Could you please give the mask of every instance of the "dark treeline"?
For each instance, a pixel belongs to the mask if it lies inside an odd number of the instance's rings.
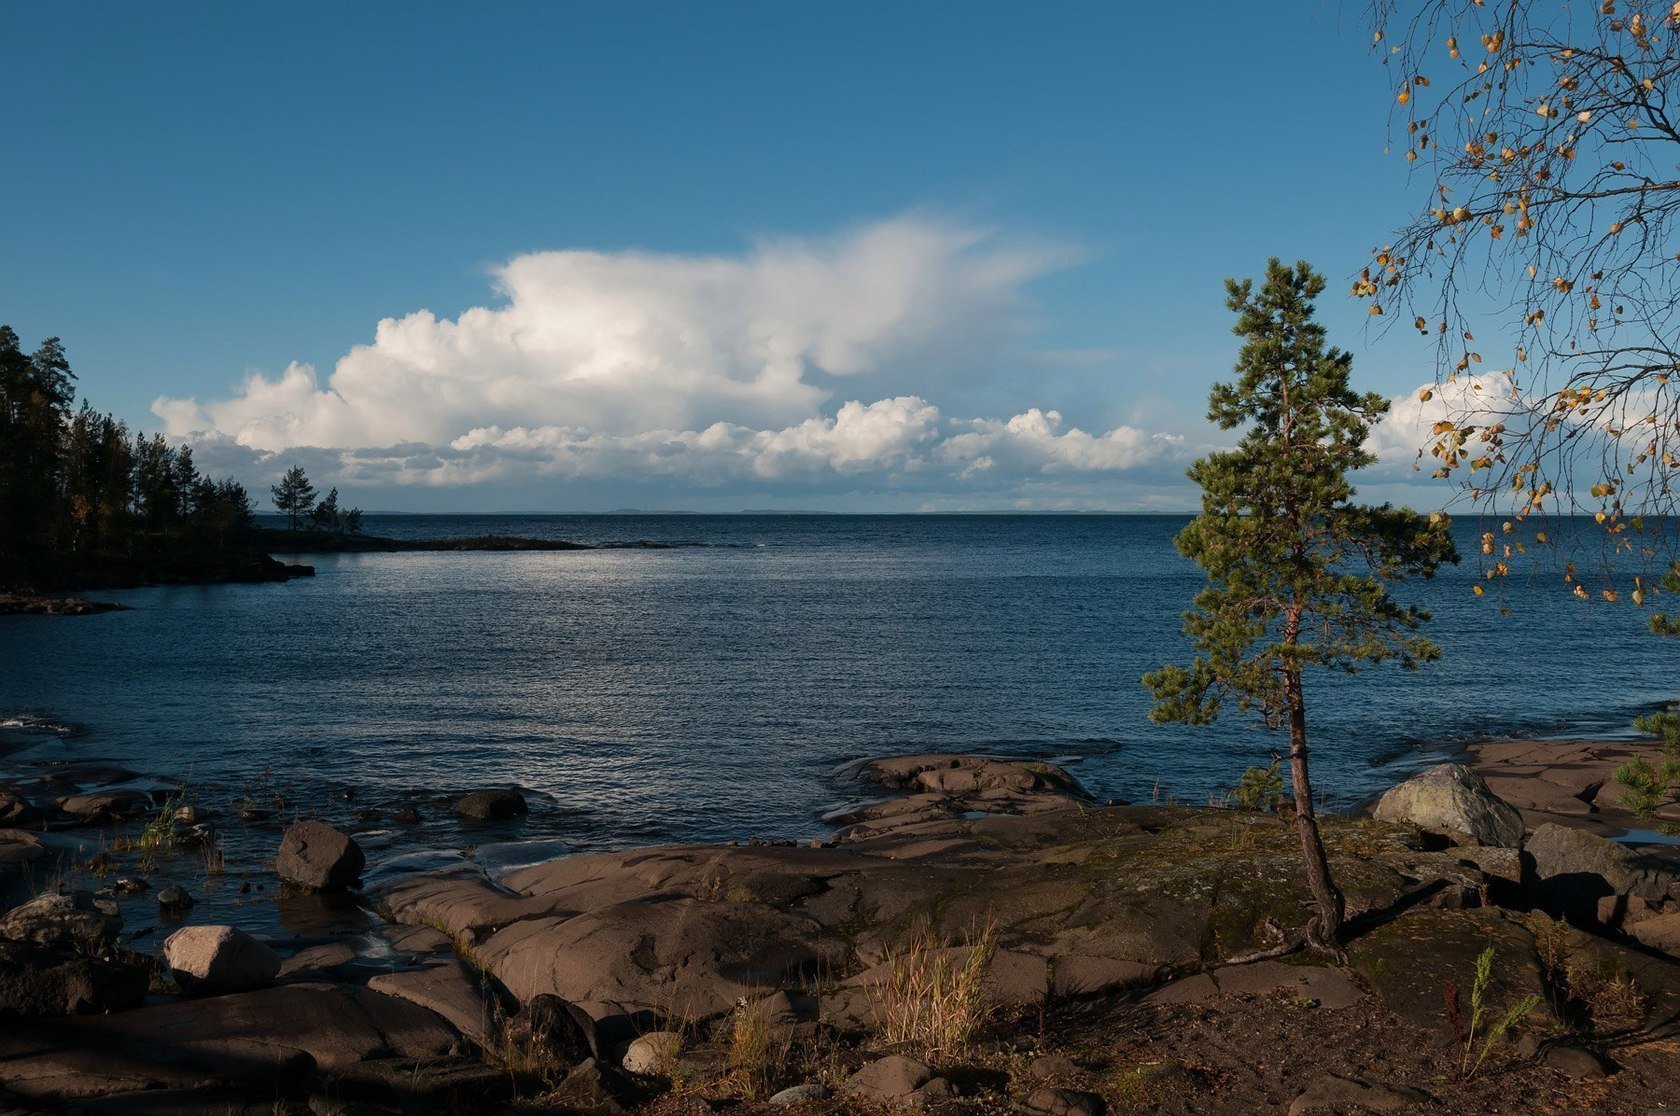
[[[44,590],[67,587],[212,580],[264,580],[282,575],[277,564],[251,547],[253,500],[237,481],[212,479],[199,473],[188,447],[171,447],[162,436],[131,432],[124,423],[83,403],[75,408],[74,376],[58,338],[47,339],[33,354],[25,353],[10,326],[0,326],[0,588]]]

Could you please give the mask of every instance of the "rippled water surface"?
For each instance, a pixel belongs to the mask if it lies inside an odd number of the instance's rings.
[[[1150,724],[1140,674],[1184,652],[1178,618],[1201,578],[1170,546],[1183,517],[809,516],[371,517],[369,532],[414,537],[493,533],[668,546],[539,553],[421,553],[313,556],[319,576],[289,584],[156,589],[101,594],[135,610],[88,618],[0,618],[0,719],[34,715],[81,727],[53,755],[111,759],[141,771],[231,787],[289,786],[383,803],[515,782],[535,793],[529,833],[580,847],[825,832],[817,815],[849,788],[834,773],[847,760],[882,753],[939,748],[1076,759],[1078,775],[1100,796],[1139,800],[1158,793],[1199,801],[1266,757],[1278,739],[1236,715],[1208,730]],[[1384,669],[1352,679],[1314,678],[1310,694],[1321,786],[1333,802],[1351,802],[1394,780],[1397,771],[1477,734],[1617,731],[1640,708],[1675,697],[1675,647],[1650,638],[1634,610],[1583,606],[1558,589],[1555,575],[1510,593],[1511,616],[1470,593],[1470,565],[1401,591],[1433,608],[1445,660],[1415,676]],[[1460,543],[1473,551],[1477,530],[1466,524]]]

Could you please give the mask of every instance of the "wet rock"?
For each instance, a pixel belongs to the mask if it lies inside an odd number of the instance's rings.
[[[420,822],[421,816],[417,810],[411,807],[405,807],[394,811],[391,816],[393,821],[401,824],[412,825]]]
[[[0,942],[0,1018],[42,1018],[120,1011],[139,1006],[146,996],[149,980],[147,970],[138,966],[104,962],[69,953],[14,942]]]
[[[119,877],[113,885],[113,890],[119,894],[129,895],[136,894],[149,890],[150,884],[145,879],[136,877]]]
[[[934,1078],[928,1065],[900,1055],[892,1055],[867,1064],[854,1073],[845,1083],[845,1090],[849,1095],[884,1104],[903,1103]]]
[[[172,820],[176,825],[185,826],[195,825],[204,820],[203,810],[191,805],[183,805],[174,812]]]
[[[449,938],[441,932],[426,926],[413,927],[397,925],[382,928],[380,932],[391,944],[394,949],[404,952],[429,954],[439,952],[449,947],[450,943]]]
[[[787,1107],[803,1103],[825,1100],[832,1096],[832,1090],[827,1086],[819,1082],[812,1082],[789,1087],[774,1094],[767,1100],[770,1107]]]
[[[0,827],[16,826],[21,827],[38,826],[48,818],[47,811],[22,795],[10,792],[0,792]]]
[[[1104,1104],[1101,1097],[1094,1094],[1070,1089],[1045,1087],[1038,1089],[1028,1096],[1020,1107],[1021,1112],[1030,1116],[1099,1116],[1104,1110]]]
[[[1521,845],[1525,828],[1519,812],[1494,794],[1481,776],[1462,764],[1444,764],[1428,769],[1386,792],[1379,800],[1372,814],[1379,820],[1413,824],[1427,830],[1444,832],[1480,845],[1511,848]]]
[[[320,974],[354,964],[356,957],[355,949],[346,942],[329,942],[299,950],[281,963],[278,975],[283,979],[293,979],[306,974],[312,974],[316,979],[320,979]]]
[[[281,967],[280,957],[268,946],[233,926],[189,926],[175,932],[163,944],[163,957],[183,991],[191,995],[214,996],[260,988],[273,982]]]
[[[525,815],[529,810],[524,796],[517,790],[509,788],[476,792],[463,797],[456,802],[454,808],[457,813],[476,820],[504,820]]]
[[[187,890],[177,885],[172,885],[162,889],[157,893],[156,900],[161,910],[167,913],[181,913],[190,909],[194,904],[195,900]]]
[[[682,1037],[675,1032],[657,1031],[639,1037],[627,1045],[620,1059],[620,1063],[625,1072],[638,1076],[666,1078],[673,1075],[682,1046]]]
[[[73,795],[58,799],[58,806],[65,814],[87,823],[121,820],[145,814],[151,809],[151,797],[143,792],[123,790],[110,792]]]
[[[122,927],[122,920],[113,910],[105,908],[92,893],[84,891],[46,893],[15,908],[0,919],[0,940],[25,942],[53,949],[84,952],[97,951],[114,942]]]
[[[1658,902],[1666,897],[1668,880],[1662,866],[1644,855],[1598,835],[1554,822],[1539,826],[1523,847],[1532,858],[1541,903],[1573,919],[1588,920],[1596,917],[1600,900],[1608,896],[1633,895]]]
[[[321,821],[305,821],[289,827],[284,834],[276,861],[276,868],[282,879],[293,885],[313,890],[326,891],[344,890],[356,884],[365,865],[365,857],[359,845],[349,836]]]

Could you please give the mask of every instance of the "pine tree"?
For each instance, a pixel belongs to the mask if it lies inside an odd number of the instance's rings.
[[[1643,821],[1653,824],[1669,835],[1680,836],[1680,824],[1659,815],[1664,809],[1680,804],[1680,712],[1666,710],[1637,717],[1632,724],[1635,729],[1659,738],[1659,753],[1656,764],[1642,757],[1629,758],[1614,774],[1622,787],[1621,803]],[[1653,633],[1663,638],[1680,638],[1680,620],[1664,611],[1651,616],[1650,627]],[[1660,581],[1662,592],[1680,595],[1680,561],[1676,561]]]
[[[334,486],[325,498],[320,501],[310,513],[311,521],[318,530],[337,532],[341,530],[342,516],[338,504],[338,492]]]
[[[271,486],[271,496],[276,509],[288,516],[289,529],[296,530],[301,518],[309,513],[315,502],[316,491],[301,466],[295,465],[289,468],[278,485]]]
[[[1213,386],[1208,417],[1225,430],[1244,428],[1236,448],[1202,457],[1188,472],[1202,489],[1202,511],[1174,540],[1179,551],[1202,567],[1209,579],[1183,624],[1198,654],[1188,666],[1166,665],[1142,679],[1156,700],[1151,719],[1199,725],[1213,721],[1227,699],[1262,718],[1268,728],[1287,728],[1294,815],[1316,914],[1279,949],[1307,944],[1336,951],[1344,915],[1344,899],[1332,876],[1316,818],[1309,770],[1308,725],[1302,673],[1310,666],[1353,673],[1363,665],[1395,660],[1408,670],[1439,656],[1439,648],[1415,633],[1428,613],[1393,601],[1387,584],[1413,575],[1432,576],[1441,563],[1458,561],[1445,516],[1422,516],[1407,509],[1356,504],[1350,474],[1376,460],[1364,447],[1371,426],[1387,411],[1386,399],[1350,389],[1351,354],[1325,347],[1325,330],[1313,319],[1313,302],[1325,284],[1303,261],[1292,268],[1273,258],[1258,294],[1250,281],[1227,280],[1228,307],[1239,316],[1233,331],[1243,339],[1232,382]]]

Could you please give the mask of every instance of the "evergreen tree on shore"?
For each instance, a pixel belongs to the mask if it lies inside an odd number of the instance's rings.
[[[54,586],[86,581],[113,583],[186,573],[189,567],[225,566],[245,554],[253,506],[244,488],[232,480],[214,481],[199,474],[188,447],[171,447],[163,437],[132,434],[123,423],[84,404],[74,412],[74,376],[62,346],[55,337],[27,355],[11,327],[0,325],[0,588]]]
[[[288,516],[288,528],[295,531],[304,517],[310,514],[315,505],[316,491],[301,465],[292,465],[284,475],[279,484],[271,486],[271,497],[276,509]]]
[[[1305,944],[1336,951],[1344,917],[1344,899],[1333,878],[1316,820],[1309,766],[1309,737],[1303,672],[1314,667],[1355,673],[1362,665],[1392,660],[1409,669],[1439,656],[1438,647],[1414,633],[1428,614],[1392,601],[1387,585],[1410,575],[1432,576],[1441,563],[1458,561],[1445,517],[1425,517],[1406,509],[1356,504],[1350,474],[1376,460],[1364,447],[1371,427],[1388,409],[1381,395],[1355,393],[1349,386],[1351,355],[1325,345],[1325,330],[1313,319],[1313,302],[1325,284],[1304,262],[1290,267],[1273,258],[1258,293],[1250,281],[1227,280],[1228,307],[1239,316],[1234,331],[1243,338],[1234,381],[1213,387],[1208,418],[1225,430],[1244,428],[1236,448],[1199,459],[1188,472],[1202,490],[1202,512],[1176,537],[1175,546],[1204,569],[1209,580],[1183,623],[1198,655],[1188,666],[1166,665],[1142,679],[1156,700],[1151,719],[1200,725],[1214,720],[1227,699],[1288,733],[1294,816],[1316,912],[1278,951]]]

